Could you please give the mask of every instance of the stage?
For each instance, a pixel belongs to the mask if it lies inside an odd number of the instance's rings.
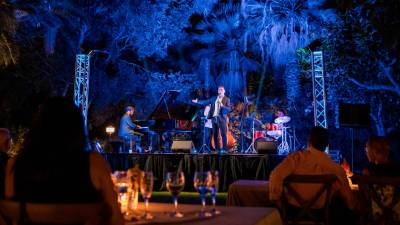
[[[163,181],[165,176],[168,171],[172,171],[180,169],[185,173],[185,191],[193,191],[193,177],[195,171],[204,170],[215,170],[219,171],[220,183],[219,191],[227,191],[230,184],[239,179],[262,180],[268,180],[270,173],[287,155],[267,154],[226,154],[222,155],[216,154],[195,154],[173,153],[153,153],[149,154],[145,153],[141,154],[133,153],[134,154],[124,153],[105,153],[103,155],[110,165],[113,171],[118,170],[126,170],[133,167],[138,164],[141,170],[153,171],[155,179],[154,182],[154,191],[166,190]]]

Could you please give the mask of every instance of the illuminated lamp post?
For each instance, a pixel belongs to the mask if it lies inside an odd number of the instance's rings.
[[[115,132],[115,127],[111,125],[107,126],[105,130],[109,137],[110,140],[111,138],[111,137]]]

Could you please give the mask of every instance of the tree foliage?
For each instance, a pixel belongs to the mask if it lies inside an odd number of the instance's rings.
[[[182,95],[188,96],[191,89],[202,87],[213,89],[216,84],[224,84],[231,97],[238,98],[258,92],[258,100],[280,98],[280,103],[309,119],[312,102],[309,57],[309,44],[316,40],[320,40],[325,51],[330,112],[336,112],[337,103],[341,101],[364,102],[373,105],[371,116],[381,134],[389,125],[400,126],[398,123],[390,124],[398,115],[389,107],[398,107],[400,94],[399,73],[399,2],[392,0],[388,6],[383,0],[351,1],[283,0],[166,0],[68,1],[64,0],[14,1],[3,1],[0,6],[0,65],[9,67],[1,70],[5,82],[18,80],[18,85],[10,86],[2,85],[3,92],[18,90],[13,97],[0,99],[7,107],[12,102],[19,102],[27,95],[72,95],[72,86],[75,54],[98,50],[103,53],[94,55],[91,71],[90,98],[91,115],[96,126],[107,122],[110,108],[119,107],[124,103],[133,102],[143,109],[142,114],[147,114],[164,89],[181,89]]]
[[[0,25],[1,23],[0,30],[0,66],[7,66],[11,64],[15,64],[17,61],[18,51],[17,47],[14,43],[13,37],[16,30],[16,21],[14,15],[13,7],[4,0],[0,0]]]
[[[329,50],[328,54],[332,56],[328,58],[329,84],[329,89],[330,103],[336,107],[338,102],[363,103],[370,104],[371,108],[371,118],[378,134],[383,135],[388,127],[399,127],[399,123],[398,119],[392,120],[400,115],[398,113],[400,105],[400,89],[399,58],[397,54],[398,46],[395,42],[389,41],[390,45],[386,41],[394,38],[389,36],[399,36],[397,31],[388,36],[383,30],[382,24],[376,22],[377,10],[383,22],[386,13],[392,16],[393,21],[399,21],[399,15],[394,16],[391,12],[399,8],[399,4],[387,5],[383,5],[381,1],[367,1],[363,4],[355,3],[341,12],[341,22],[336,25],[331,27],[332,31],[326,41],[326,45]],[[390,25],[388,29],[392,29]]]

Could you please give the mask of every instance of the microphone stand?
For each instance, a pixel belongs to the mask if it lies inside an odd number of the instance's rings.
[[[203,128],[203,142],[202,146],[199,150],[198,153],[210,153],[211,151],[207,144],[206,143],[205,137],[206,127],[205,125],[207,121],[207,117],[201,117]],[[208,135],[210,139],[211,137],[210,135]],[[207,129],[209,129],[208,127]]]

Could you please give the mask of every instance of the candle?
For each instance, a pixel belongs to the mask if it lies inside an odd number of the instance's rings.
[[[128,193],[119,193],[119,199],[121,212],[124,213],[128,211],[128,205],[129,197]]]
[[[137,210],[138,206],[138,194],[139,194],[138,190],[133,189],[131,192],[130,196],[128,209],[131,211],[133,211]]]
[[[128,188],[128,184],[124,182],[119,182],[115,184],[117,185],[116,186],[118,194],[118,201],[120,204],[120,208],[122,213],[123,213],[127,212],[128,208],[129,195]]]

